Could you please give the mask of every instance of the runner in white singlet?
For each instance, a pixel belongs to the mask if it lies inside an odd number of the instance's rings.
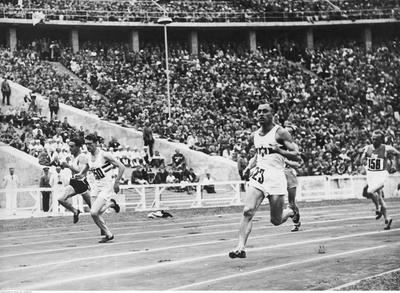
[[[93,195],[98,196],[92,205],[91,212],[91,216],[98,227],[105,233],[105,237],[100,240],[99,243],[104,243],[114,239],[114,236],[106,225],[102,215],[109,206],[119,211],[119,207],[114,199],[110,198],[120,191],[119,182],[124,172],[125,168],[120,161],[113,157],[110,153],[102,151],[98,146],[98,136],[91,134],[85,137],[85,144],[90,154],[86,165],[85,170],[91,172],[94,176],[95,182],[93,188]],[[119,169],[116,178],[113,178],[113,170],[115,167]]]
[[[90,189],[86,177],[86,172],[81,174],[79,179],[75,177],[75,174],[80,173],[82,169],[86,166],[88,160],[86,155],[82,154],[80,150],[82,143],[79,138],[73,138],[69,143],[70,151],[73,157],[72,163],[63,162],[63,167],[71,170],[73,176],[70,180],[69,185],[65,189],[64,194],[58,198],[58,202],[63,206],[74,214],[73,219],[73,223],[77,223],[79,219],[79,214],[82,212],[72,206],[73,205],[67,200],[77,194],[81,194],[83,198],[89,207],[91,207],[90,193]]]
[[[374,202],[376,209],[376,219],[380,219],[383,215],[386,225],[384,229],[389,230],[393,221],[387,217],[387,207],[384,198],[383,190],[384,184],[389,174],[387,170],[388,160],[389,156],[400,156],[400,152],[391,146],[383,144],[384,140],[384,135],[382,131],[377,130],[372,133],[372,144],[366,146],[361,157],[361,161],[363,162],[366,169],[367,177],[367,184],[364,188],[363,192],[363,196],[370,199]]]
[[[296,149],[291,137],[287,130],[280,126],[274,124],[272,109],[269,104],[263,104],[258,107],[257,114],[259,122],[261,126],[259,130],[255,131],[250,138],[250,144],[254,144],[256,150],[256,154],[250,161],[243,173],[255,166],[252,171],[246,192],[245,204],[239,232],[239,240],[236,249],[228,253],[230,258],[246,258],[245,246],[252,227],[252,220],[258,208],[265,197],[269,199],[271,222],[275,225],[279,225],[285,222],[287,218],[296,216],[296,211],[289,207],[284,208],[284,197],[287,193],[287,184],[284,172],[285,164],[285,158],[296,161],[300,159],[299,153]]]

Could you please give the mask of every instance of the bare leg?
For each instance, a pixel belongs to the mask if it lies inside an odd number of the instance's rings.
[[[276,226],[281,224],[285,222],[288,218],[293,216],[294,212],[289,206],[284,209],[284,195],[271,195],[267,198],[269,199],[270,207],[271,223]]]
[[[68,202],[68,199],[75,195],[76,195],[75,191],[71,185],[67,186],[64,192],[64,194],[58,198],[58,202],[64,207],[70,211],[74,213],[74,215],[78,214],[79,211],[75,208],[74,208],[70,202]]]
[[[106,225],[104,219],[102,215],[104,211],[103,207],[105,206],[107,201],[104,199],[100,197],[98,197],[93,204],[91,208],[91,215],[93,219],[96,224],[100,229],[100,230],[104,231],[107,237],[112,237],[113,235]]]
[[[82,196],[82,197],[86,203],[89,207],[90,209],[91,207],[91,199],[90,192],[89,190],[81,194]]]
[[[379,202],[381,206],[381,210],[380,210],[384,218],[385,222],[388,220],[387,213],[387,206],[385,201],[384,200],[384,194],[382,189],[378,191],[377,190]]]
[[[250,186],[247,190],[246,198],[245,202],[245,206],[243,210],[243,214],[240,225],[238,245],[236,250],[244,250],[249,236],[251,232],[252,228],[252,221],[255,214],[257,210],[265,196],[261,190],[255,188]]]

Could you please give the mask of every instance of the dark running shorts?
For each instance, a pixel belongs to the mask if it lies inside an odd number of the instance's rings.
[[[86,179],[80,180],[75,179],[71,178],[70,181],[69,185],[72,186],[76,193],[76,194],[80,194],[85,192],[89,189],[89,185]]]

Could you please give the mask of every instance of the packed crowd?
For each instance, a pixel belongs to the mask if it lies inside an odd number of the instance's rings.
[[[347,173],[354,174],[362,172],[359,160],[361,149],[368,141],[368,133],[375,128],[381,128],[387,132],[388,143],[400,148],[399,117],[400,106],[399,95],[399,41],[395,40],[379,46],[367,54],[357,44],[349,43],[327,47],[336,49],[327,49],[321,44],[316,51],[298,55],[312,73],[305,72],[302,68],[287,61],[282,55],[282,49],[263,49],[251,54],[241,44],[201,44],[199,56],[191,56],[184,44],[174,44],[170,46],[171,82],[171,119],[169,119],[165,91],[164,55],[162,45],[148,44],[138,53],[129,52],[124,44],[109,44],[103,47],[92,43],[86,43],[78,54],[72,54],[67,50],[61,55],[61,61],[89,85],[107,97],[111,111],[103,110],[95,99],[88,99],[84,107],[94,110],[99,116],[141,129],[146,121],[151,121],[153,131],[161,137],[185,143],[194,149],[213,155],[221,155],[237,162],[242,151],[251,154],[248,144],[249,135],[256,127],[253,112],[261,101],[270,101],[277,110],[277,119],[282,124],[289,120],[299,127],[295,138],[301,146],[305,163],[299,171],[300,175],[339,174]],[[5,67],[5,71],[12,72],[16,81],[28,86],[38,86],[19,76],[35,68],[20,67],[13,62],[11,67]],[[42,72],[41,86],[46,85],[52,89],[50,74],[46,73],[41,61],[35,59]]]
[[[73,158],[70,152],[69,143],[72,138],[78,138],[83,141],[85,134],[89,133],[89,130],[82,128],[78,129],[71,127],[66,116],[62,122],[56,119],[47,120],[47,117],[40,116],[38,111],[29,107],[29,103],[23,103],[15,107],[13,106],[7,107],[6,111],[0,113],[0,141],[4,142],[37,158],[40,165],[50,167],[54,173],[56,169],[64,170],[64,162],[70,163]],[[124,184],[137,184],[197,182],[199,177],[194,173],[193,169],[187,166],[185,157],[177,149],[174,155],[170,158],[171,164],[156,151],[151,157],[147,146],[140,149],[135,146],[122,146],[116,138],[112,138],[107,144],[100,136],[101,143],[100,148],[111,153],[116,158],[128,169],[121,183]],[[86,145],[83,145],[82,152],[87,153]],[[184,191],[188,188],[180,188],[180,191]]]
[[[348,19],[387,18],[399,17],[400,6],[397,0],[373,1],[365,1],[359,0],[353,1],[337,0],[339,1],[309,0],[226,0],[214,1],[198,0],[194,1],[180,0],[169,0],[159,2],[176,22],[242,22],[267,21],[312,21],[325,20]],[[71,1],[61,0],[25,0],[21,1],[5,0],[0,5],[0,17],[17,18],[32,18],[32,11],[40,11],[45,13],[47,19],[56,20],[101,21],[130,21],[153,22],[163,15],[162,9],[152,1],[146,0],[130,1],[102,0],[98,1],[88,0],[75,0]]]

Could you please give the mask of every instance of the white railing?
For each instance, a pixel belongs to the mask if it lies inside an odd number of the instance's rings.
[[[121,212],[131,209],[138,211],[165,209],[232,206],[237,205],[243,205],[245,193],[240,191],[240,186],[245,181],[225,181],[212,183],[215,189],[215,193],[208,193],[204,188],[204,184],[200,183],[176,184],[134,185],[121,185],[121,192],[115,197],[121,206]],[[366,183],[366,176],[319,176],[299,177],[299,185],[297,195],[297,201],[341,200],[339,199],[362,198],[362,190]],[[52,191],[49,214],[60,215],[69,214],[56,201],[63,189],[42,188],[32,187],[30,188],[8,189],[0,189],[0,201],[1,209],[0,218],[13,213],[11,200],[16,200],[17,204],[16,213],[31,216],[46,215],[42,208],[42,191]],[[391,197],[400,182],[400,174],[392,174],[386,182],[384,190],[386,197]],[[83,204],[81,196],[74,196],[71,203],[82,211],[89,209]]]

